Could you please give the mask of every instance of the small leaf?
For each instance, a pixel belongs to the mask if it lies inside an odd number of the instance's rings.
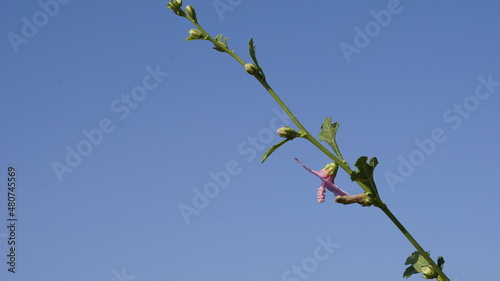
[[[440,255],[437,259],[437,264],[440,269],[444,269],[443,268],[445,261],[443,257],[441,256]]]
[[[341,155],[340,150],[336,142],[336,134],[339,127],[339,122],[331,123],[332,118],[328,117],[324,120],[324,121],[321,127],[322,131],[320,132],[318,136],[320,140],[327,142],[332,148],[336,155],[342,160],[344,160],[343,156]]]
[[[376,185],[373,179],[373,174],[374,170],[378,163],[377,157],[373,157],[368,163],[367,161],[368,157],[364,156],[359,157],[355,164],[358,170],[352,172],[350,176],[351,176],[351,180],[363,183],[375,197],[375,198],[380,199]]]
[[[264,73],[262,69],[258,63],[256,56],[256,52],[255,51],[256,47],[253,44],[253,38],[251,38],[248,44],[249,44],[249,52],[252,59],[254,63],[259,69],[260,72],[264,78],[266,78],[265,77]]]
[[[223,38],[223,34],[220,34],[215,37],[215,40],[221,43],[228,49],[229,49],[228,44],[228,39],[227,37]],[[214,44],[214,49],[220,52],[226,52],[226,50],[222,48],[221,49],[218,45]]]
[[[430,265],[429,264],[425,259],[418,251],[415,251],[408,257],[405,263],[405,265],[410,265],[404,272],[403,277],[407,279],[408,278],[412,275],[421,272],[421,268],[424,266]],[[430,256],[430,252],[426,252],[429,254]]]
[[[415,270],[413,266],[411,266],[407,268],[406,269],[403,274],[403,277],[407,279],[412,275],[414,274],[418,274],[419,272]]]
[[[251,38],[248,44],[249,44],[249,52],[251,57],[256,65],[259,65],[256,62],[255,50],[255,46],[253,44],[253,38]]]
[[[261,163],[265,163],[263,162],[276,150],[281,146],[290,140],[292,139],[287,138],[277,144],[276,144],[268,149],[263,155],[261,159]]]

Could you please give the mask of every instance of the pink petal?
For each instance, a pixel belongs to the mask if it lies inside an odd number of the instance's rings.
[[[338,186],[331,182],[327,182],[325,181],[327,185],[326,188],[333,193],[334,193],[335,196],[344,196],[349,195],[348,193],[338,187]]]
[[[317,197],[319,203],[324,203],[325,201],[325,188],[322,186],[321,186],[318,188]]]
[[[337,186],[334,184],[334,180],[333,175],[329,175],[327,176],[325,175],[326,171],[322,170],[318,172],[311,169],[306,166],[299,159],[295,158],[294,159],[307,170],[321,179],[323,188],[325,187],[330,191],[336,196],[342,195],[343,196],[348,195],[348,193],[341,189]]]

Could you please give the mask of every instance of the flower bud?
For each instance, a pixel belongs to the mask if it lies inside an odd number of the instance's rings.
[[[248,63],[244,65],[246,72],[254,76],[256,76],[260,75],[259,70],[259,69],[255,64],[251,63]]]
[[[205,39],[205,37],[203,33],[200,30],[196,29],[191,29],[189,30],[189,34],[190,36],[185,40],[187,41],[199,39]]]
[[[182,0],[172,0],[174,1],[170,1],[179,8],[182,6]]]
[[[361,193],[363,194],[350,195],[340,196],[336,196],[334,200],[335,203],[340,203],[345,205],[350,204],[357,203],[363,206],[369,206],[373,205],[373,198],[371,194],[367,193]]]
[[[186,6],[185,10],[187,17],[189,17],[191,19],[195,22],[197,22],[197,19],[195,11],[193,6],[189,5],[187,6]]]
[[[301,136],[293,128],[285,126],[286,127],[282,127],[277,130],[277,134],[281,137],[286,138],[290,138],[292,139],[296,137]]]
[[[421,267],[421,271],[423,275],[422,277],[426,279],[433,279],[437,277],[438,276],[437,272],[435,272],[434,268],[430,265],[425,266]]]
[[[170,9],[176,14],[180,16],[186,16],[185,12],[181,10],[182,4],[182,0],[173,0],[167,3],[168,10],[169,9]]]

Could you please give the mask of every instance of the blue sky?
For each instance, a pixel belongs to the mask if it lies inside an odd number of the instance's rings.
[[[0,48],[2,55],[0,92],[2,97],[0,163],[1,171],[0,210],[0,280],[72,280],[76,281],[207,280],[401,280],[405,259],[414,249],[379,209],[333,204],[331,192],[323,205],[316,202],[316,189],[321,183],[292,159],[296,157],[315,170],[322,168],[329,160],[306,141],[297,139],[278,150],[262,165],[259,160],[266,148],[281,140],[271,132],[281,125],[292,125],[262,87],[231,57],[215,51],[207,41],[184,41],[192,24],[168,11],[165,1],[96,1],[42,0],[5,3],[0,13]],[[248,62],[247,41],[253,36],[259,60],[271,85],[311,133],[316,135],[325,116],[339,122],[338,142],[345,158],[352,164],[361,155],[379,158],[375,176],[381,196],[389,207],[432,256],[445,256],[445,271],[452,280],[492,280],[500,249],[497,199],[500,195],[498,183],[500,78],[499,2],[493,1],[332,1],[328,2],[213,0],[184,2],[195,6],[200,23],[214,36],[221,33],[229,37],[229,47]],[[7,204],[7,168],[16,168],[16,274],[8,272],[7,256],[10,252]],[[362,191],[340,170],[335,183],[352,195]],[[192,211],[182,216],[181,209]]]

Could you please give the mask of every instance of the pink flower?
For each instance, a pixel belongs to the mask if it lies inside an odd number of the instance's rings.
[[[305,166],[299,159],[295,158],[294,159],[307,170],[315,175],[323,181],[318,189],[317,197],[319,203],[323,203],[325,200],[325,192],[326,192],[325,188],[332,192],[336,196],[345,196],[349,194],[344,191],[334,184],[334,180],[338,169],[338,166],[334,163],[327,164],[324,168],[319,171],[315,171]]]

